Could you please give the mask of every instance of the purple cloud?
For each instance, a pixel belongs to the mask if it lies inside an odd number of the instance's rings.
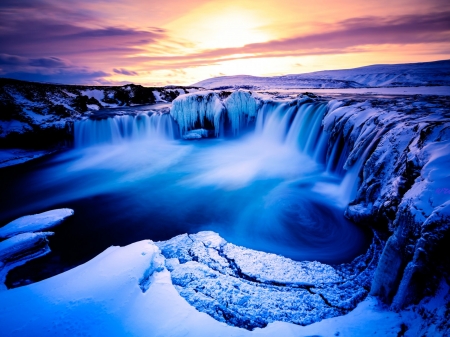
[[[269,57],[325,54],[334,53],[344,53],[358,51],[359,47],[367,45],[399,44],[438,43],[450,42],[450,11],[391,17],[366,17],[349,19],[326,27],[317,33],[259,43],[250,44],[239,48],[224,48],[204,51],[200,53],[167,57],[148,57],[147,61],[159,61],[171,63],[193,60],[221,61],[238,58]],[[252,56],[233,56],[239,54],[255,54]]]
[[[114,73],[130,76],[134,76],[138,75],[138,73],[134,71],[130,71],[122,68],[118,69],[114,68],[113,71]]]

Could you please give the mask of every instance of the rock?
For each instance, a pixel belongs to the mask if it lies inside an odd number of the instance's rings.
[[[284,257],[240,247],[227,242],[214,232],[202,232],[192,235],[183,234],[169,240],[156,243],[166,260],[166,267],[171,273],[172,281],[181,296],[200,311],[205,312],[221,322],[251,330],[256,327],[265,327],[269,322],[282,321],[305,325],[330,317],[334,317],[348,312],[367,296],[368,289],[381,249],[380,241],[375,237],[374,242],[366,254],[355,259],[352,263],[336,266],[332,266],[316,262],[297,262]]]

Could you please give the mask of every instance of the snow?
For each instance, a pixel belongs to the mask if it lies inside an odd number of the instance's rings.
[[[49,119],[49,117],[55,117],[53,116],[47,116],[39,114],[36,113],[31,110],[27,109],[23,109],[25,110],[23,111],[35,121],[35,123],[40,123],[45,122],[46,119]]]
[[[71,209],[64,208],[52,210],[37,214],[24,216],[13,221],[0,228],[0,239],[8,238],[21,233],[29,232],[33,232],[45,230],[58,225],[68,217],[73,215],[74,211]]]
[[[396,87],[374,88],[343,88],[321,89],[308,89],[308,92],[312,92],[319,95],[324,94],[354,94],[377,95],[401,95],[405,96],[414,95],[435,95],[450,96],[450,86],[419,86],[415,87]],[[299,90],[291,89],[276,90],[281,93],[297,93]]]
[[[0,137],[3,137],[10,133],[14,132],[19,133],[23,133],[27,131],[31,131],[32,129],[30,125],[26,123],[18,121],[19,120],[1,121],[0,119]]]
[[[87,104],[87,108],[90,110],[94,110],[96,111],[100,109],[100,107],[98,105],[94,104]]]
[[[216,77],[199,82],[193,85],[208,89],[222,89],[237,88],[256,89],[279,88],[349,88],[372,87],[382,87],[386,86],[397,87],[406,87],[438,85],[450,85],[450,79],[449,70],[450,68],[450,60],[433,62],[405,64],[381,65],[375,65],[351,69],[323,71],[293,75],[289,75],[270,77],[258,77],[245,75]]]
[[[155,90],[154,89],[153,93],[156,102],[167,102],[161,98],[161,93],[159,91]]]
[[[198,92],[177,97],[172,103],[172,107],[170,113],[180,127],[180,132],[184,134],[195,126],[196,122],[200,122],[202,128],[204,124],[204,118],[214,124],[216,135],[218,135],[220,127],[220,121],[224,107],[217,94],[210,91],[204,91],[202,92]]]
[[[96,99],[100,102],[104,99],[104,92],[103,90],[95,89],[91,89],[89,90],[82,90],[81,93],[83,96],[87,96],[90,98],[92,97]]]
[[[327,336],[396,336],[400,332],[402,322],[407,328],[405,336],[414,336],[429,331],[435,332],[434,336],[444,335],[437,328],[437,323],[431,323],[430,327],[422,327],[425,322],[415,310],[393,312],[380,305],[375,298],[369,297],[358,305],[354,310],[343,316],[331,318],[306,326],[302,326],[281,322],[270,323],[266,328],[257,328],[251,331],[230,326],[218,321],[189,305],[178,293],[172,283],[171,275],[163,265],[164,260],[153,241],[145,240],[123,247],[111,247],[90,261],[78,267],[46,280],[22,287],[0,292],[0,323],[2,327],[2,336],[31,335],[36,336],[84,335],[95,336],[219,336],[310,336],[314,335]],[[422,306],[430,310],[443,305],[442,301],[431,299]],[[220,246],[221,242],[211,239],[210,248]],[[142,290],[142,284],[147,285]],[[444,287],[443,292],[449,289]]]
[[[46,237],[54,234],[51,232],[40,232],[38,233],[25,233],[19,234],[13,237],[0,242],[0,290],[5,290],[4,281],[8,272],[12,269],[25,263],[30,260],[46,255],[50,252],[50,248],[48,246]]]
[[[0,168],[6,167],[23,163],[43,156],[55,152],[50,150],[35,150],[13,149],[0,149]]]

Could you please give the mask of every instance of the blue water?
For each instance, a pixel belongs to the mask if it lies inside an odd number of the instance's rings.
[[[125,245],[142,239],[165,240],[179,234],[210,230],[217,232],[228,241],[246,247],[282,255],[297,260],[316,260],[328,263],[348,262],[368,248],[370,234],[343,218],[344,207],[339,195],[339,184],[343,178],[326,173],[325,167],[297,149],[282,142],[276,142],[263,131],[234,140],[212,139],[197,141],[170,140],[161,138],[136,140],[76,148],[24,166],[19,169],[12,168],[2,171],[2,202],[0,206],[0,225],[20,216],[62,207],[74,208],[75,216],[55,229],[56,235],[50,239],[52,253],[48,256],[34,261],[10,273],[8,285],[21,284],[26,277],[33,281],[47,277],[87,261],[111,245]]]

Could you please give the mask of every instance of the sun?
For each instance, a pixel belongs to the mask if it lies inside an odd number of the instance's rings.
[[[241,47],[247,44],[267,41],[272,38],[271,34],[267,31],[260,29],[265,23],[264,17],[258,12],[235,7],[231,7],[219,10],[215,9],[210,6],[204,6],[171,23],[166,28],[173,32],[176,36],[192,43],[195,49],[211,49],[222,48]]]

